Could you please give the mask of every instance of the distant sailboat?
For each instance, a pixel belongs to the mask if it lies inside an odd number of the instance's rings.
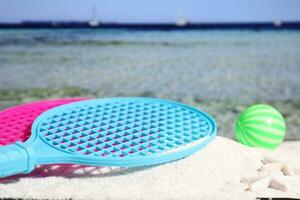
[[[280,20],[276,20],[273,22],[274,26],[279,27],[281,27],[283,24],[284,23]]]
[[[186,26],[188,23],[188,21],[184,19],[180,19],[175,22],[176,26]]]
[[[94,27],[96,27],[100,25],[100,23],[97,19],[97,8],[94,4],[92,7],[92,19],[88,22],[89,24],[89,26]]]
[[[178,26],[185,26],[189,23],[188,22],[183,16],[182,18],[182,14],[181,11],[176,12],[179,14],[177,14],[178,16],[178,20],[176,20],[175,25]]]
[[[89,20],[89,26],[94,27],[96,27],[100,25],[99,21],[95,20],[91,20],[90,22]]]

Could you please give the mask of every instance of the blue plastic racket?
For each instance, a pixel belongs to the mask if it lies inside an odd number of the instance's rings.
[[[16,174],[31,172],[36,165],[53,164],[78,164],[98,166],[123,166],[127,167],[138,166],[154,165],[176,160],[190,155],[203,147],[216,136],[217,129],[216,124],[213,118],[207,114],[197,109],[177,102],[158,99],[144,98],[112,98],[106,99],[88,100],[69,104],[57,107],[47,111],[40,115],[35,121],[32,126],[32,134],[29,139],[25,143],[17,142],[11,145],[0,148],[0,177],[4,177]]]

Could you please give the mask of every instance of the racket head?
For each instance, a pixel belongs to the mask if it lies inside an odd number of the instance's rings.
[[[8,108],[0,112],[0,146],[5,145],[11,144],[17,141],[26,141],[30,137],[31,133],[31,127],[33,122],[39,115],[45,111],[58,106],[69,103],[79,101],[86,100],[86,98],[64,98],[60,99],[54,99],[38,101],[23,104]]]
[[[152,165],[179,159],[190,155],[203,147],[216,136],[217,128],[215,120],[208,114],[195,108],[177,102],[159,99],[147,98],[110,98],[104,99],[88,100],[60,106],[43,113],[34,122],[32,128],[32,135],[27,143],[28,147],[38,139],[65,156],[61,163],[85,164],[107,166],[126,166],[124,167],[137,166]]]

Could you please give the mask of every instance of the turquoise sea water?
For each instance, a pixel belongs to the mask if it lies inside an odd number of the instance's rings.
[[[8,91],[17,89],[74,87],[89,90],[96,96],[126,96],[131,95],[164,97],[174,99],[181,99],[189,103],[191,98],[196,105],[202,102],[204,107],[218,117],[225,116],[221,109],[229,106],[228,102],[242,102],[240,103],[231,103],[232,110],[228,110],[231,114],[225,119],[221,119],[221,129],[228,131],[231,130],[233,122],[240,105],[245,106],[254,102],[278,102],[283,112],[289,117],[288,122],[292,128],[288,138],[299,138],[300,114],[299,102],[300,96],[300,31],[252,31],[246,30],[224,31],[214,30],[200,31],[141,31],[119,30],[72,29],[49,30],[43,29],[39,30],[0,30],[0,90]],[[24,98],[28,98],[25,93]]]
[[[102,90],[111,95],[116,93],[149,92],[177,95],[191,95],[206,99],[243,99],[286,100],[300,97],[300,32],[286,31],[181,31],[165,32],[149,31],[91,30],[0,30],[0,88],[20,88],[43,87],[77,86],[93,90]]]

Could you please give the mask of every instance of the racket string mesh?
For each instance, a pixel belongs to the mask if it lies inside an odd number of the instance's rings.
[[[53,107],[53,106],[44,104],[46,105],[37,105],[33,107],[34,106],[25,106],[23,107],[21,113],[19,109],[12,110],[8,112],[3,111],[0,116],[0,145],[5,145],[10,144],[16,141],[24,141],[28,139],[31,134],[31,125],[35,118],[44,111],[49,109]]]
[[[196,111],[174,104],[169,104],[157,102],[140,102],[115,102],[102,104],[88,105],[77,107],[71,107],[65,111],[57,112],[43,120],[40,125],[38,131],[41,138],[49,144],[61,150],[71,153],[77,153],[105,157],[119,157],[142,156],[161,153],[181,146],[188,143],[198,140],[203,137],[212,132],[210,122]]]

